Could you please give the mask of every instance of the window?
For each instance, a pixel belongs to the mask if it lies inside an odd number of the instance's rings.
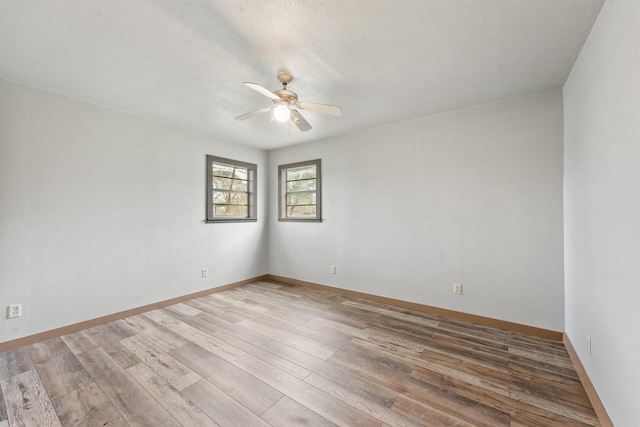
[[[309,161],[285,165],[280,165],[278,169],[279,177],[279,221],[321,221],[321,159]]]
[[[257,165],[208,155],[207,160],[207,194],[206,198],[207,204],[207,222],[256,221],[256,181]]]

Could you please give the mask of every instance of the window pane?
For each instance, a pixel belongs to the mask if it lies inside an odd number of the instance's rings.
[[[214,176],[227,177],[233,177],[234,169],[234,168],[229,166],[218,164],[212,164],[212,175]]]
[[[248,187],[247,185],[247,181],[243,180],[238,180],[234,179],[233,181],[232,179],[232,189],[238,191],[247,191]]]
[[[287,192],[306,191],[314,191],[316,188],[316,179],[308,179],[310,180],[292,181],[287,183]]]
[[[247,191],[248,186],[247,185],[247,181],[225,178],[217,177],[213,177],[213,189],[228,190],[243,191]]]
[[[229,202],[229,194],[231,193],[223,192],[218,192],[214,191],[213,194],[213,203],[216,204],[228,204]]]
[[[312,206],[287,206],[287,217],[312,217],[316,216],[316,205]]]
[[[286,180],[288,181],[306,179],[312,178],[316,178],[316,165],[311,165],[309,166],[305,166],[296,168],[288,169],[287,174]]]
[[[216,204],[248,205],[248,197],[247,193],[231,193],[227,192],[213,191],[213,203]]]
[[[222,178],[214,176],[213,179],[213,188],[215,189],[219,189],[230,190],[231,188],[232,183],[232,179],[224,178]]]
[[[316,193],[307,193],[297,194],[287,194],[287,205],[316,205]]]
[[[248,207],[246,206],[241,206],[237,205],[239,206],[229,206],[228,205],[227,210],[231,216],[246,217],[248,216]]]
[[[214,205],[214,216],[233,217],[248,217],[248,207],[244,206]]]
[[[231,193],[230,196],[230,204],[237,205],[247,205],[248,203],[248,194],[246,193]]]
[[[217,164],[212,164],[212,174],[213,176],[230,178],[234,178],[242,180],[248,180],[248,169],[242,168],[236,168],[228,166]]]
[[[236,168],[234,172],[234,173],[233,177],[241,180],[245,180],[245,182],[248,178],[248,170],[246,169],[240,168]]]

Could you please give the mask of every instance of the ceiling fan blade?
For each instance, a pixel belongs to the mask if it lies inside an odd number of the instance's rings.
[[[297,104],[301,109],[306,110],[317,112],[334,116],[338,117],[341,116],[342,112],[341,108],[339,106],[323,104],[306,102],[300,100]]]
[[[266,106],[257,110],[235,117],[235,120],[244,120],[256,115],[268,112],[271,110],[271,106]]]
[[[300,131],[304,132],[310,130],[312,127],[297,110],[293,109],[291,111],[291,119],[298,128]]]
[[[279,96],[258,84],[249,82],[244,82],[244,85],[270,98],[275,101],[280,101],[282,100]]]

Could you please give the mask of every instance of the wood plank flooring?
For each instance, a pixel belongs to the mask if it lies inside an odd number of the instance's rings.
[[[0,354],[0,426],[300,426],[596,426],[600,425],[562,343],[330,293],[276,282],[258,282]]]

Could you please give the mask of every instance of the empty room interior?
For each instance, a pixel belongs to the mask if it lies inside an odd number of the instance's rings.
[[[0,0],[0,426],[355,426],[640,426],[640,2],[636,0],[325,0],[319,1],[183,0],[97,1]]]

